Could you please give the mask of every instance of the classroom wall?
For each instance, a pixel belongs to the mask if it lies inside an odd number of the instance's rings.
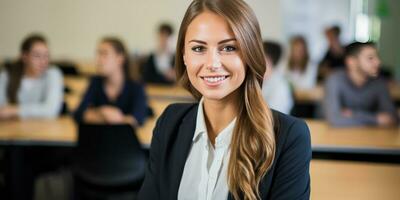
[[[181,20],[190,1],[186,0],[118,0],[114,1],[109,0],[0,0],[0,58],[10,58],[17,56],[21,40],[30,32],[40,32],[46,35],[49,40],[53,58],[66,58],[82,60],[89,60],[94,58],[96,44],[101,37],[107,35],[116,35],[122,38],[133,53],[141,53],[151,50],[155,45],[155,36],[156,26],[162,21],[171,22],[177,30]],[[261,25],[263,38],[281,39],[282,34],[280,0],[247,0],[257,15]]]

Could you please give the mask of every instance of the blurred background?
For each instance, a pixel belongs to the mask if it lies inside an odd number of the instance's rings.
[[[134,199],[142,181],[155,122],[167,105],[179,102],[193,102],[194,98],[176,82],[174,72],[174,53],[179,25],[190,2],[186,0],[153,1],[133,0],[68,0],[0,0],[0,199]],[[246,0],[258,18],[267,56],[276,67],[266,74],[263,89],[264,97],[272,108],[306,120],[311,131],[313,152],[313,159],[311,163],[311,199],[400,199],[400,129],[399,125],[400,105],[400,0]],[[366,77],[368,83],[382,85],[356,90],[353,97],[337,97],[344,105],[339,111],[345,121],[338,122],[330,118],[332,98],[328,79],[337,71],[346,71],[349,45],[355,42],[363,43],[372,42],[379,58],[379,83],[372,77]],[[367,106],[369,115],[361,121],[351,121],[344,118]],[[28,71],[38,57],[45,59],[43,72]],[[287,96],[278,96],[279,91],[273,91],[273,84],[285,85],[282,90],[288,90]],[[15,101],[10,100],[12,80],[21,81],[14,94]],[[35,39],[26,51],[22,50],[23,42],[32,35]],[[288,102],[281,110],[278,103]],[[39,48],[38,43],[45,44],[44,50]],[[119,56],[127,62],[127,66],[119,60]],[[54,114],[45,114],[48,110],[54,110]],[[39,35],[46,41],[38,40]],[[99,92],[98,88],[108,88]]]

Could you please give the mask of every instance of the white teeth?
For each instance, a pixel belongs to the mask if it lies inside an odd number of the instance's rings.
[[[226,79],[226,76],[221,76],[219,77],[204,77],[204,79],[208,82],[214,83],[217,82],[221,81]]]

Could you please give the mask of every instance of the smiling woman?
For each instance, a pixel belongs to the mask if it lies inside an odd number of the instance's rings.
[[[311,157],[311,149],[309,131],[304,122],[269,109],[261,94],[261,87],[266,65],[258,22],[251,8],[243,0],[194,0],[190,5],[181,24],[178,39],[176,59],[176,67],[177,77],[181,84],[192,93],[199,102],[194,104],[177,104],[169,106],[158,120],[154,131],[150,154],[150,161],[145,180],[139,195],[139,199],[280,199],[308,199],[310,190],[309,185],[309,164]]]

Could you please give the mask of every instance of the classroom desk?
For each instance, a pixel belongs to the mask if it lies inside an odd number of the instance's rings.
[[[393,153],[400,155],[400,128],[376,128],[370,127],[338,128],[332,127],[324,121],[318,120],[310,120],[306,120],[311,132],[313,149],[321,151],[344,151],[361,152],[370,151],[386,153]],[[3,143],[6,141],[33,141],[37,140],[42,141],[51,141],[74,142],[75,138],[75,125],[70,117],[64,117],[54,120],[32,120],[5,122],[0,122],[0,139]],[[143,127],[138,129],[139,138],[143,144],[150,144],[152,132],[158,117],[169,104],[182,101],[170,100],[150,99],[149,104],[153,109],[155,116],[147,120]]]
[[[306,121],[311,131],[313,148],[314,151],[331,152],[344,152],[359,153],[392,154],[400,156],[400,128],[396,127],[390,128],[366,127],[349,127],[345,128],[343,127],[339,128],[330,126],[327,122],[320,120],[314,120],[308,119]]]
[[[400,184],[400,165],[388,164],[367,163],[363,162],[337,161],[313,160],[312,159],[310,168],[311,182],[311,199],[316,200],[374,200],[378,199],[387,200],[397,200],[400,196],[400,192],[399,188]]]

